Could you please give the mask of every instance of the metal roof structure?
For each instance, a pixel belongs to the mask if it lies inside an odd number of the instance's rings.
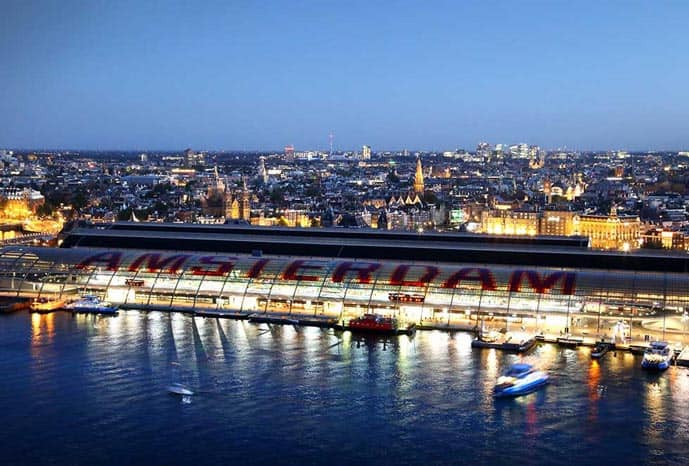
[[[210,252],[255,255],[296,256],[377,260],[397,260],[446,263],[469,263],[543,267],[567,267],[608,270],[649,271],[683,273],[689,272],[689,256],[682,254],[661,253],[653,251],[627,253],[598,251],[587,249],[588,239],[583,237],[518,237],[447,233],[420,233],[365,230],[271,228],[237,225],[214,225],[118,222],[113,224],[77,226],[64,234],[62,248],[83,247]]]

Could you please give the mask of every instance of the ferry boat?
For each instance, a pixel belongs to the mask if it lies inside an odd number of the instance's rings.
[[[30,312],[45,313],[49,313],[60,309],[64,307],[66,303],[64,299],[55,298],[39,297],[31,301],[30,308]]]
[[[92,313],[114,315],[118,313],[118,307],[103,301],[99,297],[92,295],[87,295],[71,303],[67,307],[67,309],[75,313]]]
[[[667,342],[657,341],[653,341],[644,353],[643,359],[641,364],[642,368],[652,370],[664,370],[668,369],[671,363],[673,355],[672,349],[670,347]]]
[[[502,376],[498,378],[494,391],[495,397],[514,397],[524,395],[532,392],[542,387],[547,383],[549,376],[544,372],[535,370],[532,365],[524,363],[518,363],[512,365]]]
[[[349,323],[349,329],[352,331],[387,334],[397,334],[410,333],[414,331],[414,325],[412,324],[406,327],[400,326],[397,319],[392,317],[386,317],[375,314],[364,314],[363,316],[353,319]]]

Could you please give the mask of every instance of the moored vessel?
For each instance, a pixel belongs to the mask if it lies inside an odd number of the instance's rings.
[[[669,368],[673,357],[673,353],[668,343],[660,341],[653,341],[644,353],[643,359],[641,364],[642,368],[652,370],[665,370]]]
[[[597,342],[591,352],[591,358],[595,359],[599,359],[605,355],[611,348],[611,343],[602,342]]]
[[[90,313],[114,315],[118,313],[118,307],[108,302],[103,301],[98,297],[94,295],[87,295],[67,305],[65,308],[75,313]]]
[[[357,318],[350,320],[348,327],[350,331],[386,334],[411,334],[414,330],[414,324],[410,324],[406,326],[400,325],[399,321],[393,317],[387,317],[375,314],[365,314]]]
[[[57,298],[39,297],[31,301],[30,308],[31,312],[43,313],[47,313],[55,311],[60,309],[64,307],[66,303],[64,299]]]

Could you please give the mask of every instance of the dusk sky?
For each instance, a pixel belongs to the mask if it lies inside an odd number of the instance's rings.
[[[152,149],[271,150],[293,143],[297,150],[327,148],[329,131],[333,131],[335,149],[350,150],[369,144],[375,149],[474,149],[478,142],[538,144],[546,148],[601,149],[689,149],[689,2],[522,2],[248,1],[242,2],[64,1],[0,1],[0,148]]]

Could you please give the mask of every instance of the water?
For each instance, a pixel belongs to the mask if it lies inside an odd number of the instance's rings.
[[[18,313],[0,317],[0,417],[2,432],[0,464],[249,464],[440,464],[473,462],[479,464],[596,464],[612,460],[626,464],[686,464],[689,460],[689,370],[674,366],[661,375],[642,372],[639,357],[624,353],[606,355],[600,364],[590,359],[589,349],[565,349],[543,344],[523,359],[549,371],[553,382],[543,390],[518,399],[493,400],[492,388],[499,373],[520,357],[492,350],[472,350],[468,333],[418,332],[414,337],[353,339],[349,332],[198,318],[179,314],[127,311],[116,317],[74,316],[63,312],[43,316]],[[165,391],[172,382],[184,382],[197,392],[189,404]]]

